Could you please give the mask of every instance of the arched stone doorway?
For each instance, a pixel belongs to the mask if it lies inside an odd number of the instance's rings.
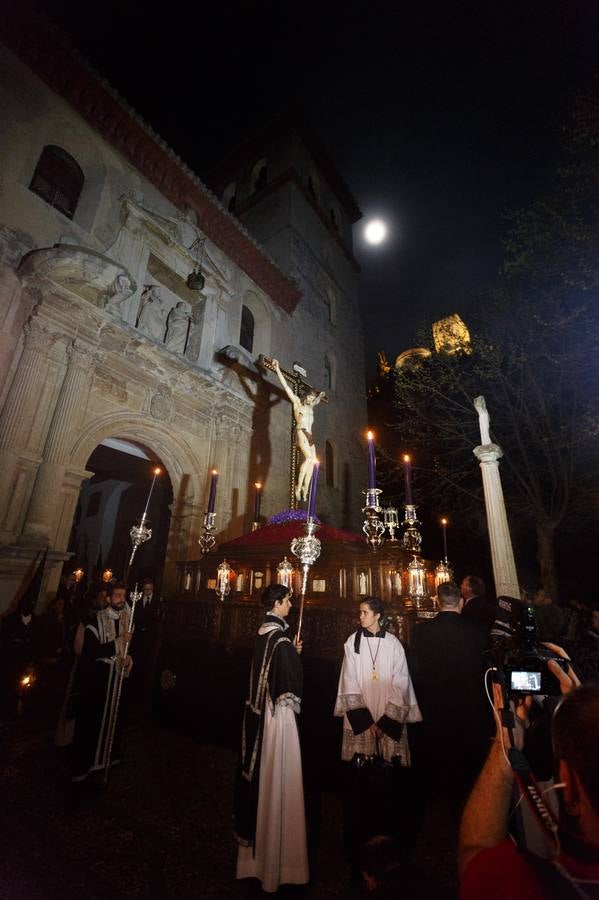
[[[86,465],[87,470],[94,473],[90,479],[83,482],[66,551],[73,554],[65,571],[81,570],[86,584],[100,581],[103,572],[110,570],[116,578],[122,579],[127,569],[131,551],[130,534],[131,526],[137,524],[149,499],[147,517],[152,533],[151,539],[139,548],[129,574],[128,582],[132,585],[149,574],[160,588],[168,541],[172,500],[172,486],[164,463],[148,448],[138,443],[120,439],[108,438],[96,447]],[[161,471],[153,484],[153,474],[158,466]]]
[[[72,447],[66,481],[71,478],[71,502],[64,505],[57,529],[57,546],[65,550],[70,540],[75,513],[83,482],[94,474],[86,466],[97,446],[108,440],[120,440],[144,449],[151,462],[156,460],[163,466],[171,487],[170,500],[170,521],[165,547],[162,587],[167,594],[174,589],[176,582],[176,562],[198,555],[197,543],[203,518],[203,511],[198,482],[198,473],[206,469],[207,446],[200,446],[196,451],[174,430],[145,416],[122,412],[110,414],[86,424]],[[137,516],[144,510],[142,505]]]

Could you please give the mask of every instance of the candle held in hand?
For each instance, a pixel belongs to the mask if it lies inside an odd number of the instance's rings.
[[[157,466],[153,471],[153,477],[150,488],[142,518],[144,521],[148,512],[150,500],[152,495],[157,476],[161,473],[161,469]]]

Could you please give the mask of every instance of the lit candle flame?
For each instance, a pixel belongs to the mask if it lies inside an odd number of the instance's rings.
[[[257,482],[255,483],[255,487],[257,490],[261,490],[262,487],[261,483]]]
[[[160,475],[162,470],[161,469],[160,467],[156,467],[154,470],[153,474],[156,476]]]
[[[441,524],[444,526],[445,526],[449,523],[448,522],[447,518],[442,518],[441,520]]]
[[[407,463],[410,462],[411,458],[410,458],[409,454],[404,454],[403,457],[403,461]]]
[[[374,440],[374,434],[373,432],[369,430],[367,433],[367,439],[370,441]]]
[[[216,475],[218,474],[218,470],[214,469],[212,471],[212,475]]]

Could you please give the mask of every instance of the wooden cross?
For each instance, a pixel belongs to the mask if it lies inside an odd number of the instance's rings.
[[[290,453],[289,509],[297,509],[297,501],[295,495],[295,485],[297,469],[296,426],[293,407],[291,413],[291,430]],[[307,372],[297,364],[294,364],[294,371],[290,372],[280,367],[280,371],[295,395],[299,395],[299,390],[302,386],[308,392],[320,393],[303,379]],[[260,353],[258,361],[262,367],[271,371],[275,371],[271,358]],[[329,403],[325,393],[321,398],[321,402]]]

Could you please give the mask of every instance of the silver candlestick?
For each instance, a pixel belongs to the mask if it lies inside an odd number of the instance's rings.
[[[294,538],[291,543],[290,548],[291,552],[299,559],[302,567],[302,574],[300,598],[300,607],[297,634],[297,640],[300,641],[307,585],[308,573],[310,568],[320,555],[321,549],[321,541],[314,535],[319,527],[312,517],[308,517],[304,527],[306,533],[304,537]]]
[[[204,514],[203,533],[198,540],[198,544],[200,545],[202,556],[209,552],[214,548],[216,541],[214,534],[216,513],[214,512],[207,512]]]
[[[383,519],[386,530],[388,530],[390,536],[388,540],[392,543],[397,543],[397,539],[395,536],[395,531],[399,528],[398,513],[397,508],[393,507],[387,507],[383,509]]]
[[[132,526],[129,533],[132,544],[132,548],[130,556],[124,576],[124,581],[126,584],[136,553],[140,546],[152,538],[152,529],[147,526],[147,516],[145,510],[138,525]]]
[[[375,550],[379,548],[383,541],[385,526],[381,520],[381,515],[382,510],[379,504],[379,496],[383,491],[378,488],[369,488],[365,493],[366,498],[365,507],[361,510],[364,514],[365,518],[362,529],[366,537],[366,541],[371,550]]]
[[[406,504],[403,523],[404,531],[402,542],[404,548],[410,552],[416,554],[419,552],[422,541],[422,537],[417,527],[419,523],[416,513],[416,506],[412,504]]]

